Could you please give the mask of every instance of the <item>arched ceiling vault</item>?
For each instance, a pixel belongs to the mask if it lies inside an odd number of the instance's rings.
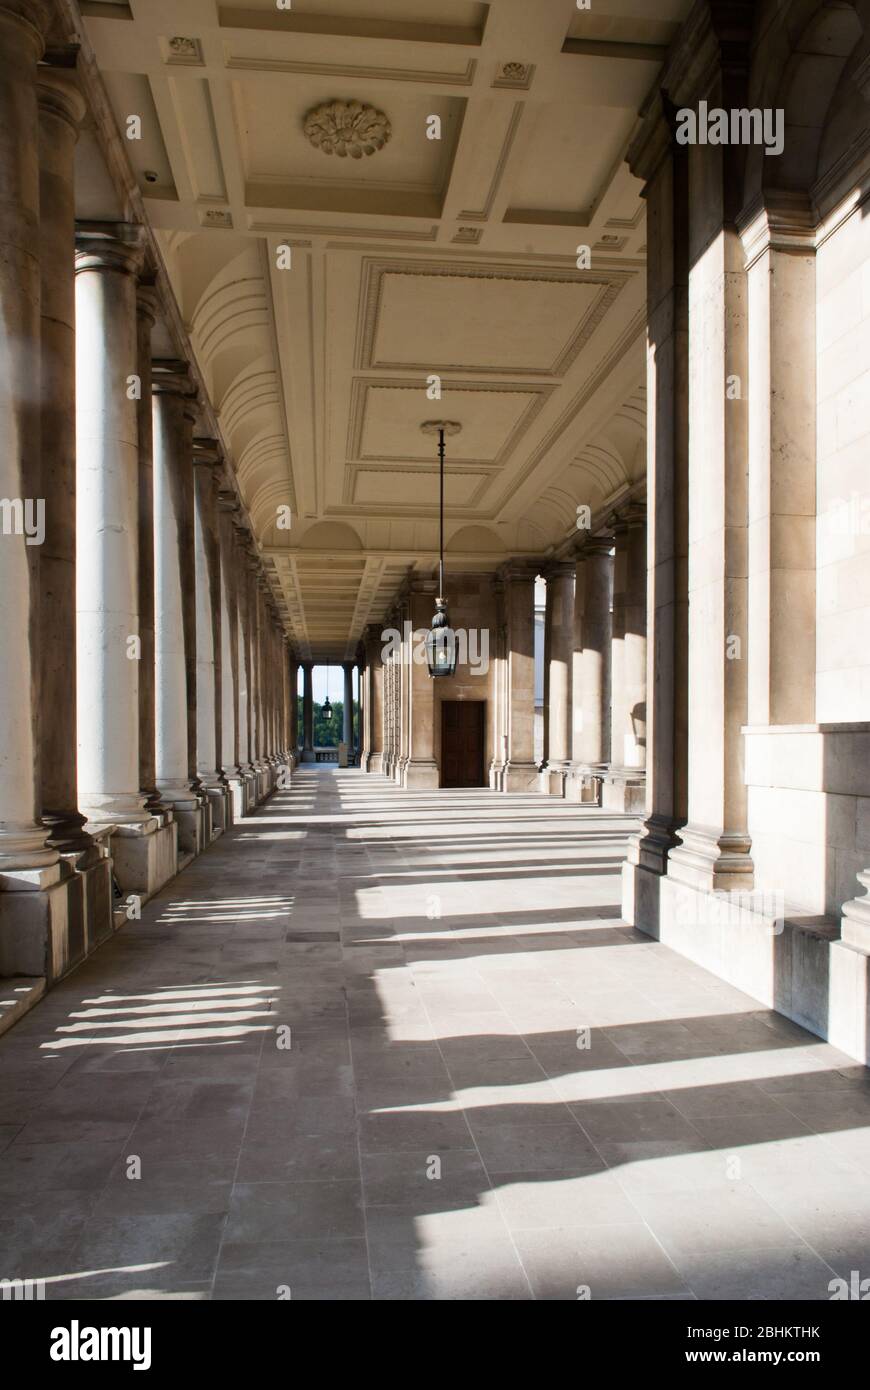
[[[433,572],[438,546],[436,441],[419,426],[439,417],[462,425],[449,440],[446,479],[447,533],[452,565],[487,572],[511,556],[538,557],[566,542],[580,503],[599,506],[637,482],[642,469],[645,288],[643,202],[623,159],[638,114],[691,0],[599,1],[589,12],[561,0],[440,0],[436,24],[429,0],[371,0],[363,21],[350,21],[343,0],[297,0],[283,12],[270,0],[241,0],[231,8],[210,0],[135,0],[109,5],[92,0],[84,19],[119,127],[132,110],[143,114],[144,141],[125,143],[263,555],[281,591],[289,628],[301,653],[337,658],[353,652],[366,623],[380,620],[409,571]],[[380,142],[356,158],[327,153],[305,135],[306,114],[336,100],[361,103]]]

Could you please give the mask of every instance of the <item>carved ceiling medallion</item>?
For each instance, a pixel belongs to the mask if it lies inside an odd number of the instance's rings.
[[[383,112],[364,102],[335,100],[319,105],[308,112],[304,119],[304,132],[311,144],[329,155],[359,159],[364,155],[370,155],[383,148],[391,136],[391,124]]]

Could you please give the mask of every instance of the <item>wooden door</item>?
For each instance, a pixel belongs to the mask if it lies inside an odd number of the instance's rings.
[[[441,755],[440,784],[442,788],[479,787],[486,785],[484,773],[485,715],[486,701],[442,701]]]

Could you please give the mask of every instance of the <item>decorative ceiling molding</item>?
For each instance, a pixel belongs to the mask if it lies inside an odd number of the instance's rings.
[[[362,280],[356,364],[361,371],[379,369],[421,373],[424,377],[430,373],[472,371],[503,376],[507,370],[503,365],[484,366],[463,362],[374,360],[374,350],[381,319],[383,286],[387,277],[398,276],[477,280],[596,286],[597,292],[592,303],[550,366],[528,365],[510,367],[510,371],[517,376],[559,377],[565,374],[613,305],[630,276],[627,271],[597,270],[566,272],[529,269],[521,266],[507,267],[503,270],[475,263],[385,261],[372,258],[364,260]]]
[[[478,211],[461,211],[458,217],[463,221],[486,221],[489,217],[501,184],[525,108],[525,102],[519,101],[514,104],[488,190],[482,208]]]
[[[387,144],[392,134],[392,126],[384,112],[367,103],[356,100],[334,100],[319,105],[309,110],[304,119],[303,128],[309,143],[326,155],[357,159],[375,154]]]
[[[294,236],[292,235],[335,237],[365,236],[371,234],[372,229],[355,226],[290,224],[283,220],[273,223],[250,217],[248,223],[249,230],[271,236]],[[388,240],[430,242],[437,241],[439,228],[437,223],[421,230],[404,228],[378,227],[376,233],[378,241]]]
[[[502,469],[556,388],[556,384],[518,383],[514,385],[482,379],[450,380],[445,394],[452,409],[458,412],[461,404],[459,397],[467,394],[470,404],[482,393],[510,397],[515,396],[531,398],[496,454],[488,458],[449,459],[448,466],[459,472],[474,468],[496,471]],[[380,464],[385,471],[406,472],[437,471],[437,459],[429,452],[414,453],[410,452],[391,456],[381,452],[371,455],[362,453],[362,440],[370,394],[382,390],[412,391],[426,405],[420,382],[412,382],[405,378],[366,377],[356,376],[353,380],[349,413],[347,445],[347,466],[350,474],[359,465]],[[348,500],[348,487],[346,482],[344,501]],[[419,440],[414,447],[421,448]]]
[[[234,55],[226,51],[225,62],[227,69],[238,70],[296,73],[379,82],[383,81],[404,82],[430,85],[467,87],[473,84],[477,67],[476,59],[469,59],[461,70],[439,70],[356,65],[344,63],[327,63],[286,59]]]

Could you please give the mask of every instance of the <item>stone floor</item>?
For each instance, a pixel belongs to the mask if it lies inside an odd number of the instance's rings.
[[[46,1298],[342,1299],[591,1298],[827,1299],[834,1276],[870,1275],[870,1090],[867,1072],[813,1037],[618,921],[619,867],[630,820],[543,799],[476,792],[404,793],[380,777],[310,766],[268,804],[217,842],[94,957],[0,1040],[0,1277],[46,1280]]]

